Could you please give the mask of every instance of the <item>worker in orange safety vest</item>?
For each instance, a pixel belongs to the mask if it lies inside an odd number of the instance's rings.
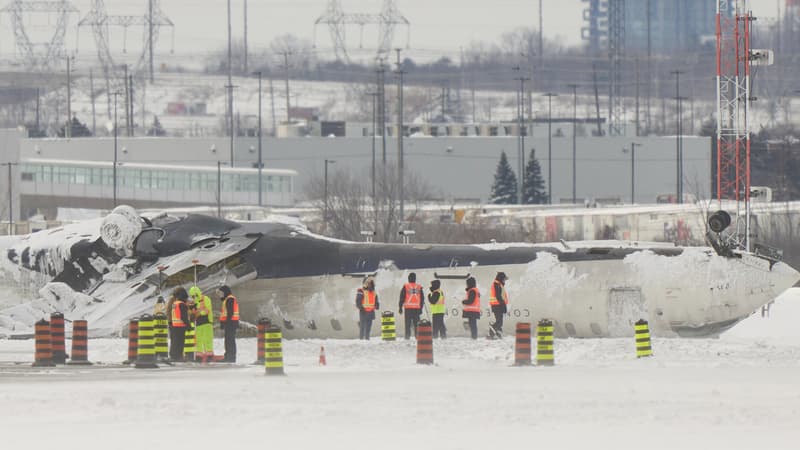
[[[409,339],[413,330],[414,337],[416,338],[416,329],[419,322],[423,304],[424,295],[422,286],[416,282],[416,274],[412,271],[408,276],[408,282],[403,287],[400,293],[399,300],[399,313],[402,315],[405,309],[405,316],[404,320],[405,326],[405,339]]]
[[[504,272],[498,272],[490,290],[490,296],[489,301],[490,307],[495,318],[495,322],[490,325],[489,334],[489,339],[502,338],[502,332],[504,315],[507,313],[508,300],[508,296],[505,284],[507,277]]]
[[[223,362],[236,362],[236,332],[239,326],[239,306],[238,302],[227,285],[218,287],[216,291],[218,297],[222,303],[219,317],[220,323],[220,327],[224,332],[224,342],[225,352]]]
[[[371,332],[372,323],[375,317],[375,310],[380,309],[378,296],[375,290],[375,282],[373,277],[366,277],[363,282],[362,287],[357,290],[355,302],[359,312],[359,339],[369,340]]]
[[[170,342],[169,355],[171,361],[184,361],[183,357],[185,338],[185,332],[191,324],[192,319],[189,316],[188,309],[186,303],[188,296],[186,289],[182,287],[176,287],[172,293],[172,297],[170,301],[172,306],[169,322],[170,336]]]
[[[466,288],[467,298],[462,301],[463,307],[463,312],[462,317],[466,319],[470,330],[471,338],[476,340],[478,333],[477,322],[481,314],[480,293],[476,285],[476,281],[474,277],[469,277],[466,281]]]

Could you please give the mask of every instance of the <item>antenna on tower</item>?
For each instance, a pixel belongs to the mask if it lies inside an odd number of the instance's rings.
[[[346,25],[359,25],[362,36],[365,25],[378,25],[379,32],[376,53],[376,57],[386,57],[391,50],[397,25],[406,26],[407,33],[406,40],[406,47],[408,47],[410,38],[410,23],[397,8],[395,0],[384,0],[381,10],[378,14],[358,13],[344,13],[339,0],[329,0],[325,11],[314,21],[314,36],[316,36],[316,26],[321,25],[327,25],[337,60],[350,62],[350,58],[347,50],[346,33]]]
[[[11,18],[15,41],[15,45],[24,65],[27,70],[35,70],[48,71],[52,69],[51,64],[55,61],[59,61],[66,57],[66,48],[64,42],[67,27],[71,14],[79,12],[77,8],[66,0],[52,1],[28,1],[14,0],[0,11],[8,13]],[[33,14],[53,14],[57,16],[51,37],[47,42],[34,42],[25,27],[26,17]]]
[[[766,50],[752,50],[750,37],[751,23],[755,20],[748,7],[748,0],[717,0],[716,28],[717,32],[717,174],[716,192],[720,207],[723,199],[735,200],[737,205],[736,224],[737,231],[734,238],[740,240],[736,243],[746,250],[750,251],[750,131],[751,81],[751,65],[771,65],[771,52]],[[744,225],[741,221],[742,206],[744,206]],[[744,227],[744,237],[740,238]]]

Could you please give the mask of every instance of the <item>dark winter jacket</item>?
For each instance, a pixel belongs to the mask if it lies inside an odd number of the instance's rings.
[[[503,314],[507,313],[507,304],[503,300],[503,292],[505,288],[503,284],[499,283],[493,282],[491,289],[495,290],[494,295],[495,298],[498,299],[499,303],[498,305],[492,305],[491,309],[494,314],[498,312]]]
[[[467,299],[463,300],[461,303],[465,305],[470,304],[474,301],[476,296],[475,291],[470,290],[470,287],[467,288],[468,295]],[[463,311],[462,316],[464,318],[471,318],[480,319],[480,312],[470,311]]]
[[[356,296],[355,303],[361,314],[368,314],[373,320],[375,317],[375,311],[368,312],[364,311],[362,306],[364,294],[362,289],[359,289]],[[375,310],[380,310],[380,305],[377,292],[375,295]]]
[[[406,295],[406,290],[404,285],[400,292],[399,301],[399,309],[402,313],[404,306]],[[425,297],[424,292],[424,288],[420,287],[420,306],[419,311],[421,311],[424,306],[424,299]]]
[[[188,308],[185,302],[181,302],[179,306],[178,306],[180,314],[185,328],[187,329],[191,327],[191,320],[188,314],[189,313]],[[172,329],[172,321],[170,315],[170,320],[169,325]],[[174,306],[174,301],[173,304]]]
[[[432,305],[433,305],[437,304],[442,294],[438,291],[433,291],[428,294],[428,302]]]

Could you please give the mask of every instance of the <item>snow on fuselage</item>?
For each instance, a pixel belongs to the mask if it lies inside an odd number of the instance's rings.
[[[373,327],[373,335],[379,335],[381,311],[398,312],[399,294],[409,272],[415,272],[419,283],[428,291],[430,281],[439,277],[446,299],[446,324],[451,335],[466,335],[461,318],[461,302],[465,297],[465,278],[475,276],[482,296],[482,329],[494,320],[488,305],[488,291],[498,270],[507,272],[510,303],[505,330],[510,333],[516,321],[534,322],[546,318],[554,320],[556,335],[582,337],[612,337],[633,335],[633,323],[640,319],[648,320],[654,334],[664,336],[697,336],[716,335],[738,322],[794,284],[800,276],[786,264],[776,263],[745,253],[733,258],[720,257],[709,248],[682,248],[661,244],[611,241],[573,242],[566,244],[404,245],[353,243],[330,240],[309,234],[295,233],[287,237],[272,237],[282,241],[261,252],[262,261],[275,261],[261,266],[259,278],[237,287],[243,315],[252,319],[265,316],[281,326],[288,337],[356,337],[358,316],[354,298],[365,274],[374,274],[381,307]],[[299,259],[291,254],[295,246],[308,257]],[[403,319],[396,316],[397,329],[402,336]],[[298,266],[299,275],[292,275],[292,266]]]
[[[448,335],[466,335],[460,317],[466,277],[475,277],[482,296],[483,314],[479,325],[483,331],[493,319],[488,306],[488,290],[498,270],[508,274],[507,290],[511,298],[504,331],[513,332],[514,322],[552,319],[558,336],[597,337],[633,335],[633,322],[647,318],[654,334],[662,336],[714,336],[738,322],[794,284],[800,275],[787,265],[745,253],[723,258],[708,248],[683,248],[665,244],[607,241],[534,244],[438,245],[421,244],[405,245],[348,242],[317,236],[296,223],[237,223],[201,215],[159,216],[149,220],[128,248],[115,250],[103,243],[102,233],[91,231],[100,224],[75,226],[23,238],[9,249],[2,270],[15,272],[14,279],[19,281],[39,267],[65,267],[51,279],[65,283],[78,292],[91,295],[95,302],[65,313],[69,319],[90,319],[90,328],[108,334],[122,329],[126,320],[151,310],[157,296],[175,286],[197,284],[208,293],[222,282],[231,286],[240,303],[242,319],[252,323],[265,316],[283,328],[285,337],[357,337],[358,324],[355,294],[365,275],[374,274],[381,307],[373,327],[373,336],[380,335],[380,312],[398,310],[399,292],[413,270],[427,294],[431,279],[440,278],[446,301]],[[35,248],[45,264],[30,265],[24,257],[33,251],[33,237],[39,236]],[[60,236],[80,238],[68,250]],[[40,308],[42,313],[59,306],[55,300]],[[396,317],[398,336],[402,336],[403,317]],[[67,258],[62,262],[49,260],[55,256]]]

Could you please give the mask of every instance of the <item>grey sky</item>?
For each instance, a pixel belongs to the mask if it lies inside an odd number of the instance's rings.
[[[411,23],[409,56],[419,58],[432,57],[444,51],[455,52],[462,46],[466,47],[474,40],[496,41],[503,32],[522,26],[536,26],[538,22],[538,0],[397,0],[398,7]],[[226,0],[161,0],[162,9],[175,23],[175,50],[178,55],[195,55],[226,46]],[[327,0],[248,0],[250,48],[264,46],[277,35],[292,33],[309,39],[313,38],[313,22],[325,9]],[[559,39],[568,44],[580,43],[579,33],[584,5],[581,0],[544,0],[544,29],[547,37]],[[376,28],[365,28],[363,38],[364,49],[359,53],[359,28],[351,27],[347,29],[349,46],[356,57],[370,54],[376,40]],[[105,0],[108,14],[144,14],[147,0]],[[340,0],[345,12],[379,12],[382,0]],[[68,39],[69,48],[74,48],[77,44],[82,54],[94,53],[93,35],[84,27],[76,40],[73,28]],[[13,50],[13,37],[8,16],[4,15],[0,24],[0,51],[7,58]],[[776,6],[775,0],[752,0],[751,4],[755,14],[765,18],[775,16]],[[242,39],[243,0],[233,0],[234,39]],[[139,53],[142,43],[142,29],[130,28],[127,37],[129,53]],[[30,34],[37,37],[49,32],[52,26],[40,18],[29,23]],[[322,53],[331,48],[331,41],[326,27],[318,27],[316,42]],[[122,30],[111,28],[115,38],[112,43],[115,52],[122,52]],[[81,10],[81,17],[86,16],[92,0],[73,0],[73,4]],[[406,31],[400,28],[395,35],[394,46],[406,47]],[[169,33],[164,34],[159,47],[159,53],[166,53],[171,46]]]

